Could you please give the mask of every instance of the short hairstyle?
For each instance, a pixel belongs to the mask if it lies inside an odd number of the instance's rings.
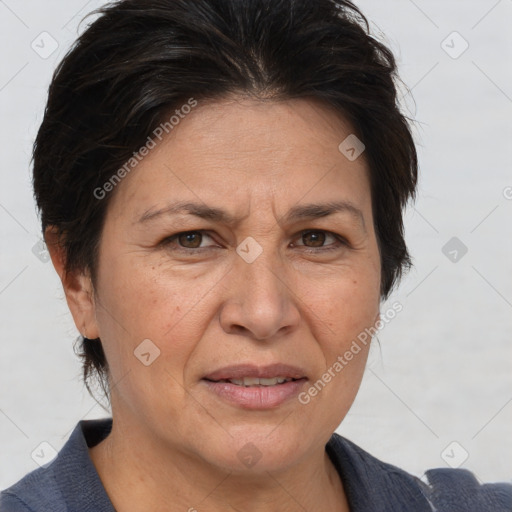
[[[355,134],[365,145],[364,157],[369,169],[373,217],[381,260],[381,298],[386,298],[411,262],[403,235],[403,211],[409,199],[414,197],[417,183],[417,155],[408,118],[401,113],[398,98],[396,61],[390,49],[370,35],[368,21],[352,2],[339,0],[122,0],[93,11],[99,16],[81,35],[58,66],[52,78],[45,114],[34,144],[33,159],[33,180],[36,202],[41,215],[43,234],[50,225],[58,231],[66,259],[66,271],[87,270],[95,281],[99,241],[108,206],[114,192],[106,194],[104,186],[147,141],[149,136],[179,108],[192,100],[201,102],[239,95],[261,100],[283,100],[297,98],[312,98],[320,101],[351,123]],[[108,365],[99,339],[79,338],[85,385],[96,374],[108,397]]]

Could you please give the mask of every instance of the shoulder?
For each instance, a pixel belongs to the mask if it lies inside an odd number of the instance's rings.
[[[33,471],[12,486],[0,493],[0,510],[3,512],[19,512],[36,511],[34,507],[36,504],[39,510],[51,510],[57,512],[65,511],[67,509],[61,507],[62,499],[55,481],[51,465]]]
[[[512,485],[507,483],[489,484],[480,484],[472,473],[463,469],[431,469],[426,472],[423,480],[397,467],[379,460],[350,441],[334,433],[326,448],[337,468],[344,483],[357,502],[364,499],[366,510],[404,511],[409,510],[433,512],[512,512]],[[368,493],[371,498],[361,498],[360,493]]]
[[[70,437],[58,454],[56,458],[48,464],[29,473],[15,484],[0,493],[0,512],[38,512],[42,511],[63,512],[72,511],[111,512],[113,509],[89,455],[88,448],[98,442],[110,432],[112,422],[110,418],[103,420],[83,420],[77,424]]]
[[[463,469],[440,468],[428,470],[425,474],[427,483],[420,482],[429,498],[439,512],[449,511],[454,512],[458,511],[465,512],[512,512],[512,483],[487,483],[481,484],[470,471]]]
[[[0,495],[0,510],[3,512],[32,512],[32,509],[25,503],[15,496],[6,492],[2,492]]]

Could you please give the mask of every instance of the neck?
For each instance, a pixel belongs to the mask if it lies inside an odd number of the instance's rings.
[[[213,467],[195,454],[185,452],[179,448],[163,446],[143,432],[141,428],[130,427],[129,432],[116,420],[109,436],[90,450],[90,455],[109,497],[118,512],[128,512],[142,510],[156,510],[170,512],[207,510],[213,512],[224,512],[231,509],[247,512],[292,512],[308,510],[326,510],[345,512],[349,510],[341,481],[323,446],[304,457],[299,464],[279,471],[268,471],[243,473],[225,471],[217,467]]]

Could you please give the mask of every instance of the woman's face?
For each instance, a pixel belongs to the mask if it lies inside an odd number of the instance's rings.
[[[364,155],[351,162],[337,147],[353,132],[332,110],[313,101],[259,102],[241,99],[199,104],[116,187],[102,233],[92,319],[85,321],[88,338],[100,336],[109,365],[114,420],[151,440],[152,445],[178,451],[231,471],[266,471],[291,466],[325,445],[353,402],[363,374],[369,346],[364,346],[348,361],[345,355],[360,332],[376,323],[379,309],[380,259],[372,218],[370,187]],[[290,384],[250,380],[239,381],[245,377],[296,377]],[[222,379],[239,379],[233,384]]]

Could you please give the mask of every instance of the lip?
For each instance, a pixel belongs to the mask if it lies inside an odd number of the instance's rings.
[[[276,408],[285,402],[297,396],[307,381],[306,377],[301,379],[287,382],[270,386],[253,386],[249,387],[241,386],[227,382],[215,382],[203,379],[201,382],[205,384],[210,391],[231,404],[244,409],[259,410]]]
[[[276,408],[299,394],[308,379],[304,370],[298,367],[279,363],[263,366],[246,364],[224,367],[209,374],[200,381],[206,385],[209,391],[231,404],[244,409],[259,410]],[[229,379],[241,379],[245,377],[269,378],[278,377],[292,378],[296,380],[270,386],[241,386],[228,382],[214,382]]]
[[[229,379],[240,379],[244,377],[270,378],[277,377],[281,377],[297,379],[307,378],[305,370],[299,367],[289,365],[280,363],[276,363],[270,365],[260,366],[249,364],[234,365],[219,369],[203,377],[205,379],[215,381]]]

